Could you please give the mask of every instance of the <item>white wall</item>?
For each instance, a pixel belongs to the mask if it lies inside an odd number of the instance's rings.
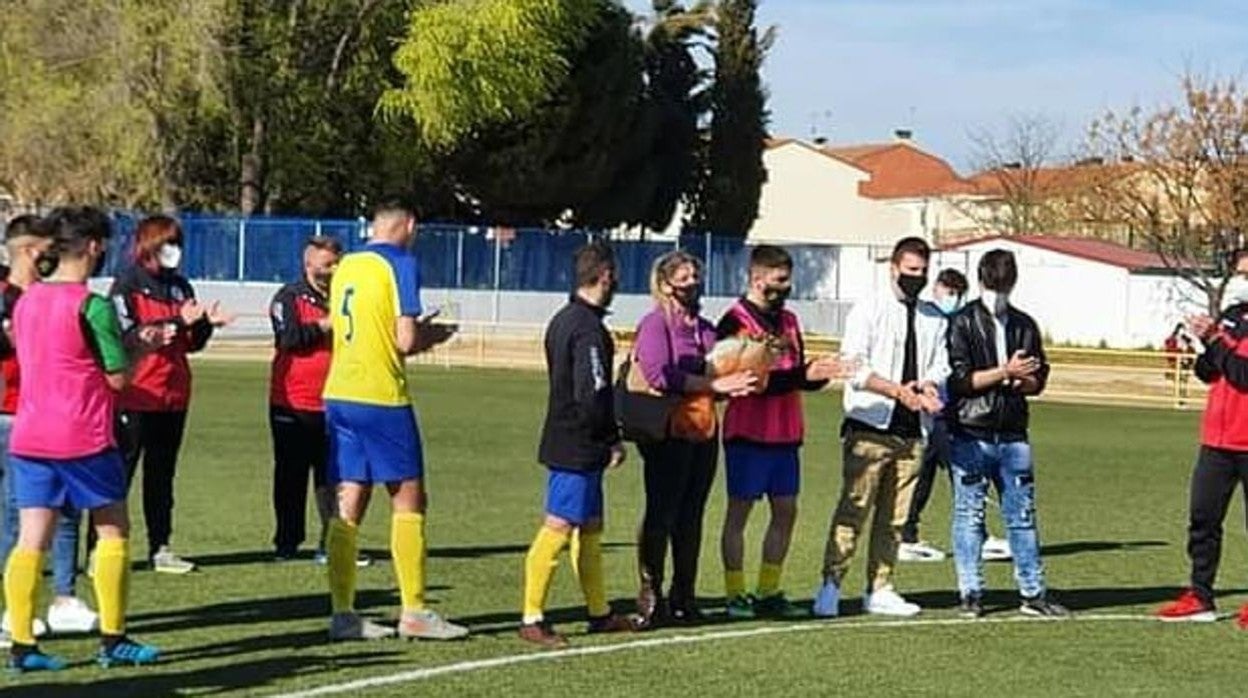
[[[1036,318],[1044,333],[1055,341],[1094,345],[1104,342],[1113,348],[1136,348],[1150,343],[1157,347],[1176,321],[1194,307],[1183,298],[1181,281],[1173,277],[1129,273],[1126,269],[1004,240],[992,240],[936,254],[933,259],[932,276],[941,268],[950,267],[965,271],[972,286],[972,295],[978,295],[976,269],[982,255],[992,249],[1006,249],[1014,253],[1019,267],[1019,283],[1012,302]]]
[[[763,160],[769,176],[761,192],[758,218],[749,234],[750,242],[779,242],[825,244],[891,244],[906,233],[908,215],[878,201],[861,196],[858,191],[858,184],[871,178],[869,173],[795,142],[765,150]]]

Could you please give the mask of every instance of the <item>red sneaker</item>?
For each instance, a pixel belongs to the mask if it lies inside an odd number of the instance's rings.
[[[1248,604],[1245,604],[1239,611],[1237,619],[1237,626],[1242,630],[1248,630]]]
[[[1170,622],[1214,622],[1218,617],[1212,604],[1205,601],[1191,588],[1182,591],[1178,599],[1160,608],[1156,614],[1159,620]]]

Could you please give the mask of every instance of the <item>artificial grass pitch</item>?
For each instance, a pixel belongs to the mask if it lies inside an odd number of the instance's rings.
[[[860,552],[844,585],[845,619],[807,622],[812,630],[728,637],[489,668],[352,691],[354,695],[637,695],[803,695],[851,692],[869,695],[1235,695],[1244,685],[1239,645],[1248,640],[1231,622],[1177,627],[1139,621],[1184,585],[1187,484],[1197,445],[1198,414],[1040,404],[1033,417],[1040,531],[1049,583],[1057,599],[1087,620],[1012,622],[1016,601],[1010,564],[988,565],[990,622],[956,621],[953,563],[901,563],[897,588],[925,608],[919,623],[881,622],[858,614],[866,556]],[[326,639],[328,600],[324,569],[310,561],[318,523],[309,506],[307,558],[278,564],[272,561],[271,456],[267,420],[267,366],[260,362],[198,362],[194,400],[176,485],[174,546],[202,568],[181,578],[141,570],[133,574],[130,633],[163,649],[163,662],[151,668],[100,670],[91,661],[95,638],[51,638],[43,646],[75,663],[61,674],[0,678],[3,696],[95,696],[272,695],[466,661],[542,652],[517,640],[524,554],[540,520],[545,471],[534,462],[546,388],[541,374],[421,367],[412,382],[425,442],[429,495],[429,600],[438,611],[474,629],[472,640],[448,644],[389,642],[328,645]],[[803,454],[799,525],[782,584],[792,599],[808,600],[817,586],[827,528],[841,482],[838,392],[807,396],[808,441]],[[643,505],[639,459],[634,451],[624,466],[606,477],[607,521],[605,539],[607,588],[618,610],[631,610],[636,577],[633,538]],[[552,591],[549,615],[577,647],[794,625],[792,621],[729,623],[631,636],[585,637],[581,595],[565,554]],[[398,602],[388,558],[389,509],[384,496],[376,496],[361,532],[361,544],[378,562],[359,573],[359,606],[363,613],[391,619]],[[1237,501],[1227,519],[1219,610],[1231,613],[1248,597],[1243,507]],[[714,619],[723,596],[718,544],[725,497],[721,471],[708,504],[699,591]],[[923,538],[949,550],[949,485],[942,473],[923,521]],[[747,537],[747,580],[755,580],[767,506],[759,504]],[[132,552],[145,550],[138,482],[131,498]],[[990,509],[990,531],[1002,533],[996,510]],[[81,577],[79,592],[90,600],[89,579]]]

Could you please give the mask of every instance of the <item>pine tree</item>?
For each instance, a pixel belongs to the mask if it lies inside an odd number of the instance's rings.
[[[712,116],[709,131],[703,135],[697,181],[690,195],[691,227],[720,234],[744,237],[757,217],[761,189],[766,180],[766,171],[762,161],[768,114],[760,72],[766,53],[775,37],[772,28],[760,33],[755,26],[756,0],[720,0],[716,12],[715,76],[710,95]]]

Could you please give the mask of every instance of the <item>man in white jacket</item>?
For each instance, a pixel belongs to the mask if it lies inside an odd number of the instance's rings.
[[[864,607],[868,613],[893,616],[912,616],[920,613],[920,607],[903,599],[894,589],[892,581],[902,529],[907,518],[931,416],[942,410],[939,392],[949,374],[945,318],[935,305],[917,298],[927,282],[930,247],[920,238],[906,238],[897,243],[891,256],[889,293],[857,303],[849,313],[841,348],[842,361],[855,369],[844,390],[843,457],[843,488],[826,544],[822,585],[814,600],[813,613],[821,617],[839,616],[841,585],[864,528],[869,531],[867,583]]]

